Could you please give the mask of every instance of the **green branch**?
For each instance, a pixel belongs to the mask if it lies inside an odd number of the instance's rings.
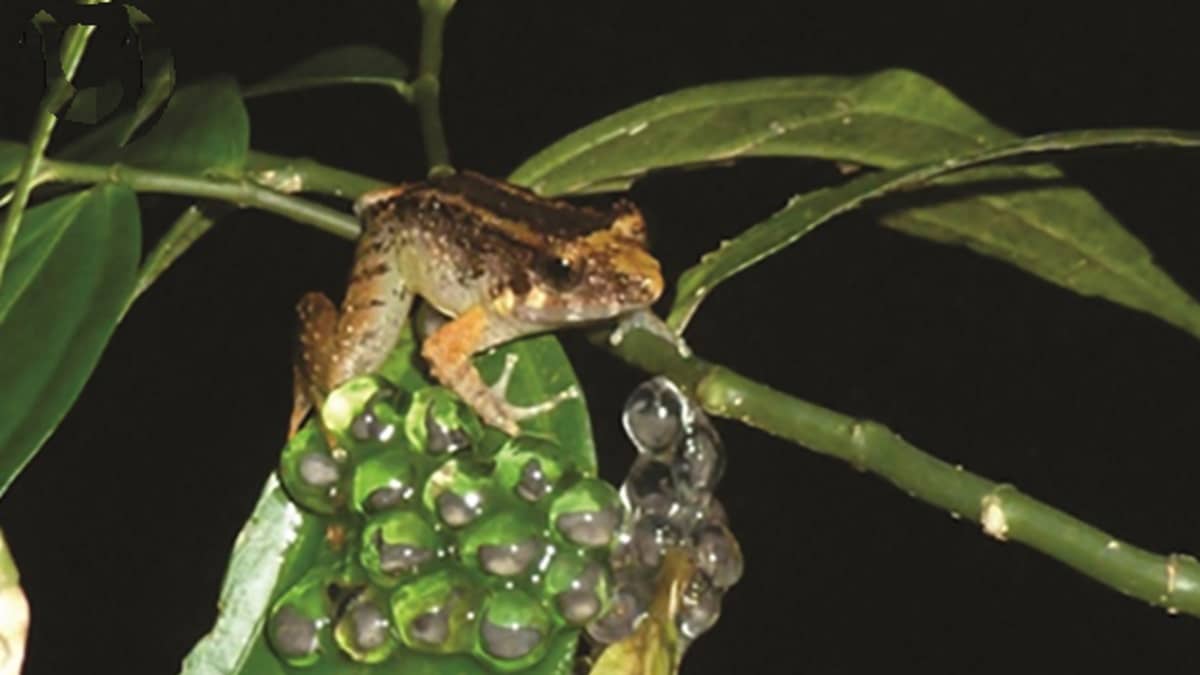
[[[19,230],[21,220],[41,167],[43,155],[57,121],[56,112],[73,96],[74,90],[70,83],[79,65],[88,40],[96,27],[92,25],[72,25],[65,30],[61,50],[61,72],[54,76],[41,102],[28,143],[28,148],[11,193],[11,202],[0,230],[0,285],[3,285],[3,274]]]
[[[700,401],[705,409],[715,415],[730,418],[873,472],[917,498],[980,524],[986,533],[1000,540],[1020,541],[1124,593],[1165,608],[1200,616],[1200,566],[1193,557],[1177,554],[1162,556],[1131,546],[1063,512],[1023,494],[1011,485],[998,484],[923,452],[878,423],[852,418],[766,387],[721,366],[697,358],[681,356],[669,342],[640,330],[633,330],[611,349],[621,358],[647,372],[669,376]],[[116,166],[93,166],[47,160],[45,167],[49,179],[77,182],[117,181],[141,191],[155,191],[214,199],[261,208],[352,240],[359,230],[351,216],[278,193],[251,181],[221,182]],[[376,181],[311,163],[259,155],[249,175],[264,180],[261,173],[289,165],[296,174],[292,188],[320,191],[329,194],[350,195]]]
[[[314,193],[352,200],[363,193],[389,186],[388,182],[326,166],[308,158],[289,158],[251,150],[248,156],[245,176],[256,183],[282,193]]]
[[[440,72],[442,63],[444,27],[448,15],[455,5],[456,0],[420,0],[419,4],[422,14],[422,25],[421,44],[418,74],[412,85],[412,96],[418,111],[422,135],[429,166],[429,176],[445,174],[453,171],[440,112]]]
[[[1127,595],[1176,612],[1200,616],[1200,564],[1193,557],[1181,554],[1157,555],[1121,541],[1076,518],[1024,494],[1011,485],[999,484],[927,454],[876,422],[849,417],[796,398],[746,378],[729,369],[697,358],[682,357],[670,343],[643,330],[632,330],[610,349],[619,357],[646,372],[668,376],[701,402],[704,409],[715,415],[736,420],[879,475],[912,496],[980,524],[985,533],[999,540],[1020,541]]]
[[[39,177],[39,182],[94,183],[110,182],[125,185],[138,192],[163,193],[217,200],[241,206],[248,206],[274,213],[346,239],[356,239],[360,230],[354,216],[309,201],[290,196],[262,186],[249,179],[227,181],[137,168],[121,165],[96,165],[46,159]],[[370,180],[362,176],[362,181]]]

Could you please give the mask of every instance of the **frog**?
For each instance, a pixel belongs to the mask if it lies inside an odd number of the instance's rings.
[[[362,226],[345,294],[339,309],[324,293],[307,292],[296,305],[301,329],[294,370],[295,390],[288,435],[294,435],[314,405],[319,408],[327,394],[349,379],[376,371],[396,345],[405,328],[416,296],[449,320],[423,339],[420,351],[435,379],[458,395],[487,424],[513,436],[520,432],[519,421],[541,414],[575,392],[567,391],[552,399],[529,407],[509,403],[505,392],[514,361],[506,361],[504,374],[488,386],[473,363],[474,355],[525,336],[633,316],[644,324],[650,307],[663,293],[663,279],[659,262],[648,252],[645,220],[637,206],[620,198],[602,209],[541,196],[524,188],[468,170],[364,193],[355,203],[354,211]]]

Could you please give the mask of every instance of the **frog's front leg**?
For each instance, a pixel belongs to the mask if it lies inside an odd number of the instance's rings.
[[[324,294],[308,292],[296,307],[301,325],[298,354],[293,368],[295,380],[293,409],[290,422],[290,435],[294,434],[312,406],[320,406],[327,393],[351,378],[377,370],[395,346],[406,322],[413,297],[402,276],[392,254],[394,239],[392,233],[378,229],[368,231],[360,241],[346,294],[339,312]]]
[[[579,396],[577,389],[570,388],[547,401],[530,406],[516,406],[507,401],[505,394],[515,359],[506,360],[504,374],[491,386],[486,385],[472,361],[473,355],[490,347],[505,343],[530,332],[511,320],[491,314],[484,305],[475,305],[443,325],[425,340],[422,346],[422,353],[436,379],[459,395],[487,423],[514,437],[520,430],[518,424],[520,420],[547,412],[563,400]]]

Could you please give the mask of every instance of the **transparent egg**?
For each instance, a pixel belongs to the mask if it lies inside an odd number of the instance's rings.
[[[704,526],[693,533],[694,557],[697,568],[705,574],[717,589],[727,589],[733,586],[741,577],[743,570],[743,557],[739,546],[731,531],[723,525],[714,524]]]
[[[676,493],[671,470],[668,465],[640,456],[635,462],[622,485],[620,494],[626,507],[638,515],[668,515],[675,509]]]
[[[663,377],[657,377],[636,388],[626,402],[622,418],[625,430],[641,452],[659,458],[668,458],[684,425],[685,399],[676,386],[669,380]]]
[[[690,500],[696,500],[710,495],[715,489],[723,474],[725,465],[725,453],[714,431],[705,426],[697,426],[680,438],[671,467],[671,472],[674,484],[679,494]]]
[[[335,639],[342,651],[355,661],[366,663],[377,663],[387,658],[396,646],[389,633],[390,624],[384,610],[371,601],[360,601],[349,607],[338,622],[334,632]]]
[[[718,620],[721,608],[721,592],[702,574],[695,574],[686,586],[681,598],[676,620],[676,624],[683,636],[692,641],[711,628]]]
[[[502,664],[510,668],[536,662],[544,651],[550,627],[549,618],[538,602],[525,593],[517,590],[501,590],[494,593],[487,601],[480,627],[480,644],[484,653],[499,660],[516,663]]]
[[[390,511],[371,518],[363,532],[360,560],[373,582],[386,586],[394,586],[402,577],[416,574],[425,564],[434,560],[438,556],[439,544],[437,536],[426,522],[416,513],[405,511]]]
[[[453,569],[442,569],[420,576],[397,587],[390,597],[392,621],[405,645],[421,652],[448,653],[469,651],[474,645],[479,614],[482,608],[482,591],[468,575]]]

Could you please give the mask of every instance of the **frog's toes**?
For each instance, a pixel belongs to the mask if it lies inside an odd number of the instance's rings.
[[[513,372],[519,360],[518,355],[510,353],[505,355],[505,361],[501,374],[489,388],[493,397],[498,403],[506,420],[501,428],[511,435],[518,433],[517,422],[548,413],[564,401],[580,398],[581,393],[577,385],[572,385],[539,403],[525,406],[519,406],[509,402],[507,394]]]

